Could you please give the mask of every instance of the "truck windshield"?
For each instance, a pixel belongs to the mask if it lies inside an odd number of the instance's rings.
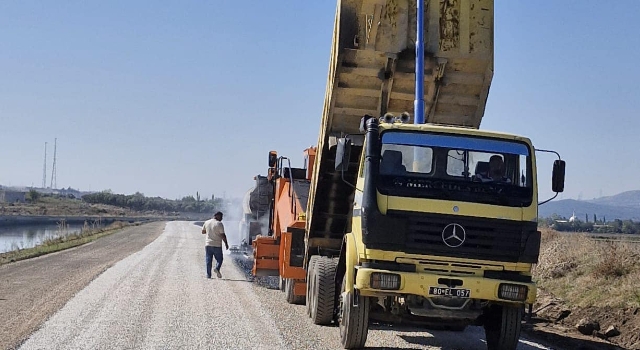
[[[533,183],[530,150],[526,143],[501,139],[460,135],[409,132],[392,130],[382,133],[380,172],[378,188],[381,193],[389,195],[464,201],[509,206],[528,206],[532,203]]]

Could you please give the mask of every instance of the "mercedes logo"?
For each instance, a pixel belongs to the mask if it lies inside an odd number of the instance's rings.
[[[460,225],[456,223],[451,223],[444,228],[442,232],[442,239],[445,244],[449,247],[455,248],[461,246],[464,242],[466,238],[466,233],[464,228]]]

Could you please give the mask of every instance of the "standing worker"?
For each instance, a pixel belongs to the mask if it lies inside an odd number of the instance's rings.
[[[203,225],[202,230],[202,234],[206,234],[205,253],[205,257],[207,278],[211,278],[212,260],[214,256],[216,260],[216,265],[214,271],[219,279],[223,277],[220,270],[223,260],[222,242],[224,242],[228,251],[229,247],[225,233],[223,222],[222,224],[223,213],[218,211],[214,214],[214,218],[206,221]]]

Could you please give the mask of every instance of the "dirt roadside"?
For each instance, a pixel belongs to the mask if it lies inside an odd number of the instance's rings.
[[[539,339],[544,339],[555,345],[582,350],[640,350],[640,311],[636,308],[628,309],[604,307],[574,308],[567,306],[565,302],[543,289],[539,289],[537,299],[533,309],[535,314],[529,322],[524,325],[523,331]],[[580,333],[576,325],[582,321],[595,322],[599,324],[600,329],[593,331],[592,335],[585,335]],[[619,335],[607,338],[604,334],[609,326],[614,326],[620,331]]]
[[[138,251],[154,240],[162,233],[165,226],[165,222],[155,222],[139,226],[127,228],[82,246],[36,258],[0,266],[0,344],[0,349],[14,349],[18,346],[49,317],[62,307],[74,295],[100,274],[117,262]]]

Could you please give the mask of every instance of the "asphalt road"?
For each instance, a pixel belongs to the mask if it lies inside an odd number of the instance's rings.
[[[129,255],[106,270],[80,291],[23,343],[20,349],[340,349],[338,327],[314,325],[306,315],[304,306],[287,304],[282,292],[247,281],[244,272],[233,264],[228,254],[222,269],[223,279],[205,279],[203,239],[198,226],[185,222],[169,222],[159,237],[138,251]],[[432,331],[416,328],[402,328],[372,325],[366,346],[373,349],[486,349],[482,327],[469,327],[464,332]],[[518,350],[551,349],[522,338]]]

